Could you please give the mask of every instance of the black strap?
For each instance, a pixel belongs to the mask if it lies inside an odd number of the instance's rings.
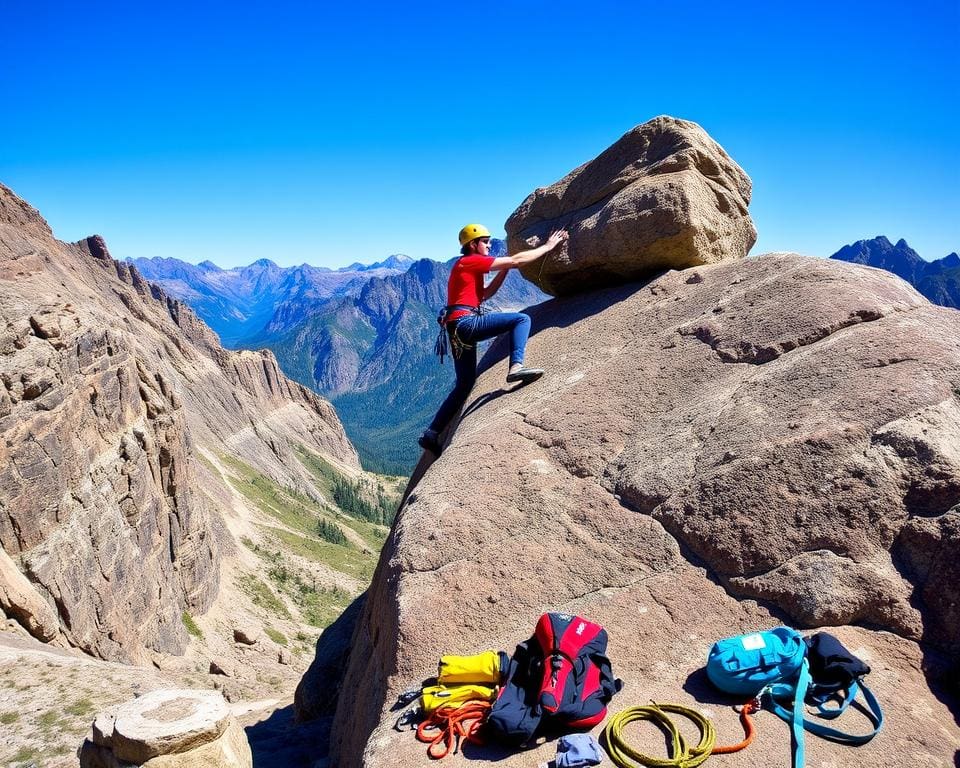
[[[455,304],[445,306],[439,314],[437,319],[438,323],[441,327],[435,342],[434,352],[440,359],[440,363],[443,364],[445,355],[451,354],[447,337],[448,330],[453,334],[455,331],[455,327],[447,329],[449,322],[447,318],[452,312],[460,310],[467,310],[476,316],[482,314],[481,308],[476,306]],[[454,347],[458,343],[464,346],[458,339],[453,339]],[[452,351],[458,356],[456,348]]]

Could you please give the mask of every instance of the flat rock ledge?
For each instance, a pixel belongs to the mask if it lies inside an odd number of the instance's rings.
[[[91,738],[85,741],[80,752],[80,768],[125,768],[130,765],[154,768],[253,768],[252,754],[243,730],[232,716],[225,700],[218,691],[169,689],[155,691],[121,705],[116,709],[100,714],[93,723]]]

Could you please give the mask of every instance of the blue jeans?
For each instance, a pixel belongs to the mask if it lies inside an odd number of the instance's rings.
[[[453,355],[457,384],[441,405],[429,428],[439,433],[446,427],[452,417],[464,405],[477,378],[477,358],[476,343],[510,331],[511,345],[510,364],[523,363],[531,322],[527,314],[494,312],[481,315],[470,315],[456,321],[451,326],[458,339],[469,347],[461,349],[459,357]]]

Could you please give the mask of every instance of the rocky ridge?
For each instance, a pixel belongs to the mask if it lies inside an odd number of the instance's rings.
[[[211,462],[226,453],[304,495],[321,498],[315,478],[293,452],[306,446],[349,475],[360,472],[357,458],[330,404],[284,377],[270,352],[228,352],[189,308],[146,281],[134,267],[113,260],[99,236],[71,245],[56,240],[38,212],[0,185],[0,434],[0,575],[0,608],[39,639],[74,646],[103,659],[145,661],[152,653],[181,654],[189,640],[182,614],[204,614],[217,596],[223,556],[231,554],[236,546],[224,523],[222,502],[232,494]]]
[[[704,133],[693,147],[677,142],[696,127],[667,117],[645,124],[552,188],[533,193],[508,222],[507,232],[529,244],[570,219],[571,243],[543,273],[542,285],[563,296],[535,307],[529,352],[548,372],[532,386],[502,387],[503,340],[491,348],[459,424],[450,427],[439,459],[424,456],[415,472],[366,598],[321,639],[313,670],[333,670],[347,658],[341,689],[365,695],[340,697],[335,714],[331,758],[341,768],[422,764],[422,744],[392,728],[394,697],[432,673],[441,654],[513,649],[545,610],[580,614],[607,627],[614,671],[627,682],[613,710],[653,700],[695,705],[714,719],[725,743],[739,740],[736,711],[705,680],[703,665],[713,640],[786,623],[802,628],[828,628],[871,666],[870,684],[888,712],[882,736],[858,749],[810,738],[806,752],[811,762],[849,766],[942,766],[953,760],[960,743],[956,699],[944,690],[960,658],[960,622],[955,601],[960,515],[960,314],[930,304],[903,280],[874,269],[786,253],[743,259],[755,236],[746,211],[750,181]],[[756,744],[726,760],[732,766],[786,764],[790,752],[786,726],[764,713]],[[528,768],[553,758],[553,743],[521,751],[467,747],[467,756]],[[322,713],[307,674],[298,693],[298,714],[305,720]],[[643,184],[618,200],[636,173],[658,164],[666,171],[650,193]],[[355,623],[349,648],[336,641]]]
[[[882,738],[857,750],[811,739],[809,757],[851,766],[944,765],[960,745],[960,732],[947,708],[957,703],[926,680],[943,674],[960,649],[953,595],[960,516],[960,318],[950,310],[933,307],[902,281],[869,269],[797,256],[772,256],[671,272],[648,282],[553,301],[536,309],[530,349],[549,371],[542,381],[507,395],[497,369],[482,374],[465,417],[442,456],[423,473],[399,514],[353,636],[344,690],[365,690],[366,696],[340,699],[334,727],[333,758],[338,767],[417,765],[422,745],[392,730],[389,706],[399,692],[429,674],[441,654],[513,648],[545,609],[579,613],[608,627],[614,671],[628,682],[613,711],[650,699],[708,705],[724,735],[736,734],[736,717],[698,676],[713,639],[780,624],[830,628],[872,665],[871,684],[889,714]],[[783,764],[789,752],[780,724],[764,719],[758,743],[730,765]],[[505,766],[533,766],[552,757],[549,745],[523,753],[479,752]],[[484,362],[489,369],[504,351],[495,347]]]

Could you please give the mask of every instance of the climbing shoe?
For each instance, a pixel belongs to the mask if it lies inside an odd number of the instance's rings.
[[[435,430],[427,429],[418,439],[418,444],[425,450],[439,456],[441,452],[441,447],[438,440],[439,436]]]
[[[507,374],[506,379],[507,383],[518,382],[529,383],[538,379],[544,374],[545,370],[536,368],[527,368],[525,367]]]

